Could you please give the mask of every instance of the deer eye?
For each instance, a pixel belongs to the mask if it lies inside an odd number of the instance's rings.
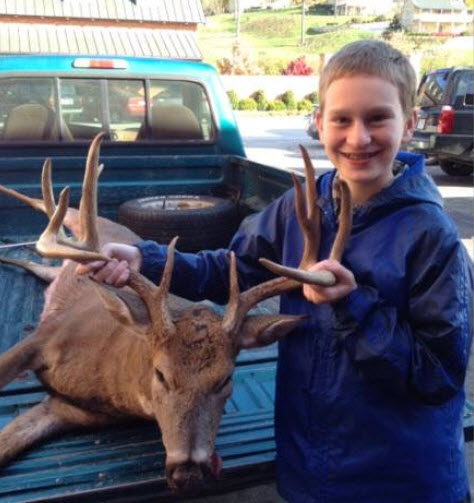
[[[166,383],[166,382],[165,378],[163,374],[159,369],[155,369],[155,373],[157,380],[161,383],[165,385]]]

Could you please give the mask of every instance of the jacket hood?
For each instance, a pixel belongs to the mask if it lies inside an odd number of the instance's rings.
[[[399,161],[405,166],[399,175],[394,178],[391,184],[376,194],[362,206],[354,210],[354,224],[361,218],[365,218],[372,214],[378,214],[381,209],[385,212],[389,211],[395,207],[405,206],[410,204],[429,203],[436,205],[443,208],[443,201],[441,195],[431,177],[426,173],[424,165],[424,156],[405,152],[399,152],[396,158]],[[322,205],[331,200],[332,183],[337,170],[334,170],[321,180],[320,191],[322,198]]]

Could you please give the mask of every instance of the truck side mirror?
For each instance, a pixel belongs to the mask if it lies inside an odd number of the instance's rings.
[[[474,102],[474,94],[472,93],[467,93],[464,97],[464,103],[462,103],[466,106],[473,106]]]

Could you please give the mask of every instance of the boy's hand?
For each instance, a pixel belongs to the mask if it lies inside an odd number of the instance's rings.
[[[140,269],[142,257],[138,248],[134,246],[116,243],[107,243],[102,248],[101,253],[111,259],[107,262],[101,261],[96,261],[85,264],[81,264],[76,267],[76,274],[87,274],[91,273],[91,277],[96,281],[100,282],[104,282],[119,288],[124,286],[128,282],[130,275],[130,270],[139,271]]]
[[[325,260],[317,263],[308,269],[308,271],[315,271],[326,270],[331,272],[336,276],[336,285],[328,287],[304,284],[303,287],[303,294],[306,299],[316,304],[320,304],[328,302],[333,302],[339,300],[347,295],[357,287],[354,276],[351,271],[342,266],[337,260]]]

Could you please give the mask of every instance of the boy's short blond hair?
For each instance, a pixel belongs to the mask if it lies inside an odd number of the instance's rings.
[[[320,110],[324,110],[326,92],[331,83],[341,78],[359,75],[370,75],[379,77],[393,84],[398,90],[400,102],[404,114],[407,118],[414,109],[416,89],[416,74],[408,59],[399,51],[387,43],[376,40],[362,40],[348,44],[333,55],[322,71],[319,82],[319,92]]]

